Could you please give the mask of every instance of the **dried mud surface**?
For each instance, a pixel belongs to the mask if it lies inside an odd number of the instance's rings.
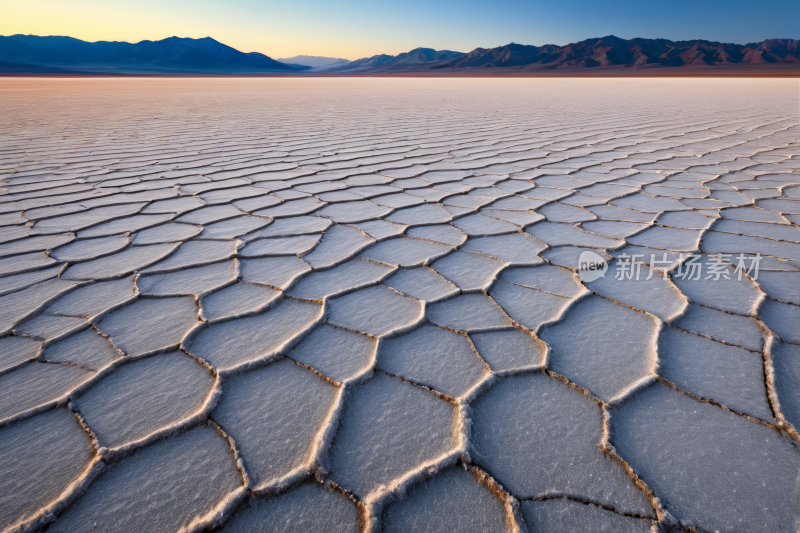
[[[796,531],[800,518],[800,125],[797,80],[619,79],[610,80],[318,79],[5,79],[0,88],[0,531],[20,531]],[[582,283],[577,256],[588,250],[610,261],[606,277]],[[633,256],[640,280],[616,277],[624,258]],[[739,253],[747,266],[759,254],[759,272],[737,270]],[[699,279],[684,274],[692,264],[705,267]]]

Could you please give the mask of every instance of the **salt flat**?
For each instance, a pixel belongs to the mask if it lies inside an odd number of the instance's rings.
[[[0,529],[6,531],[549,531],[797,531],[800,515],[800,111],[797,80],[717,79],[3,79],[0,85]],[[587,251],[607,268],[604,278],[578,268]]]

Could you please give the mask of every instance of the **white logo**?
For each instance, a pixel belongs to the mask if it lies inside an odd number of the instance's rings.
[[[584,251],[579,255],[578,270],[578,274],[583,282],[590,282],[604,276],[608,268],[608,265],[605,259],[597,253],[590,251]]]

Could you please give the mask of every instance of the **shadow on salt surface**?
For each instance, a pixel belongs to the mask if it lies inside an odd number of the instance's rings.
[[[577,303],[564,320],[545,329],[540,336],[551,348],[550,369],[565,376],[607,402],[624,395],[631,387],[654,375],[656,367],[656,342],[660,328],[655,320],[642,313],[597,296],[591,296]]]
[[[91,530],[98,524],[111,524],[123,531],[175,531],[203,517],[242,486],[242,479],[226,440],[212,427],[200,426],[180,436],[164,440],[140,450],[110,467],[94,482],[86,493],[47,530],[53,532],[70,532]]]
[[[488,372],[488,368],[479,357],[466,337],[446,329],[430,325],[426,325],[407,334],[388,340],[382,344],[378,354],[378,368],[412,382],[426,386],[452,397],[459,397],[466,393],[480,381]]]
[[[200,412],[216,382],[215,377],[195,360],[181,352],[171,352],[124,364],[96,384],[84,394],[73,400],[72,405],[96,435],[100,447],[115,448],[141,440],[166,428],[179,426],[180,422],[191,418]]]
[[[264,500],[254,500],[238,512],[222,529],[222,533],[302,533],[345,532],[355,533],[359,531],[357,509],[354,502],[339,492],[313,484],[304,484],[281,495]]]
[[[0,428],[0,468],[4,474],[0,478],[0,492],[3,504],[0,508],[0,528],[8,528],[19,522],[31,520],[49,508],[62,493],[84,473],[92,458],[94,451],[87,436],[72,413],[67,408],[60,408],[28,419],[17,424]]]
[[[790,440],[772,430],[706,403],[699,402],[659,384],[649,387],[611,411],[612,439],[617,451],[661,499],[665,508],[679,520],[703,529],[716,530],[790,531],[795,527],[797,516],[797,478],[800,471],[800,456]]]
[[[218,405],[211,416],[235,442],[254,490],[272,485],[299,468],[303,475],[310,471],[314,453],[320,441],[319,431],[335,402],[339,401],[337,387],[288,359],[283,359],[264,368],[234,376],[223,385],[224,392]]]
[[[454,406],[427,391],[379,372],[370,380],[352,390],[340,419],[340,424],[329,453],[330,479],[363,499],[373,492],[390,485],[410,471],[432,461],[456,447],[452,429],[457,410]]]
[[[606,456],[598,447],[602,439],[602,410],[597,403],[568,385],[541,373],[509,377],[494,386],[474,402],[471,440],[475,461],[506,489],[519,498],[526,499],[545,496],[565,495],[591,501],[624,513],[654,517],[653,510],[642,492],[636,487],[618,462]]]

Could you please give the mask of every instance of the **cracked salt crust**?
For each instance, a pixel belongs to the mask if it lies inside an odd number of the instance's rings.
[[[800,469],[800,336],[800,133],[796,84],[790,80],[425,80],[397,79],[284,80],[5,80],[0,87],[6,105],[0,145],[0,525],[3,531],[149,530],[300,531],[649,531],[652,527],[726,531],[791,531],[797,522],[796,480]],[[587,250],[610,261],[606,277],[582,284],[577,259]],[[698,254],[705,273],[723,252],[720,280],[682,276],[688,251]],[[642,279],[615,278],[622,257],[637,254]],[[737,254],[761,255],[760,272],[737,275]],[[443,87],[450,98],[446,112],[440,107]]]

